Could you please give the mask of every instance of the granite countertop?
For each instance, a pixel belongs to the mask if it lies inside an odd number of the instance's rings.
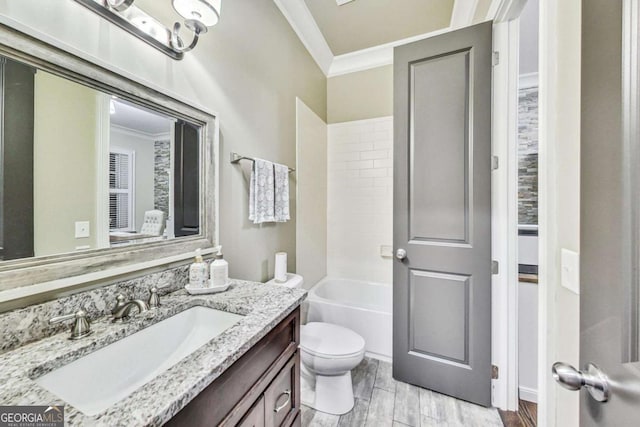
[[[306,296],[307,291],[251,282],[233,280],[229,290],[220,294],[192,296],[182,290],[161,297],[161,307],[135,316],[126,323],[113,323],[106,316],[92,323],[93,335],[72,342],[67,331],[18,348],[0,355],[3,378],[0,394],[0,404],[5,405],[65,405],[65,424],[83,426],[158,426],[163,424],[182,409],[197,395],[298,306]],[[236,324],[104,412],[95,416],[87,416],[35,383],[35,379],[55,369],[186,309],[198,305],[209,307],[246,316]]]

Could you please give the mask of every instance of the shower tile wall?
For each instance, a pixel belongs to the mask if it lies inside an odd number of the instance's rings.
[[[393,211],[393,117],[385,117],[328,125],[328,209],[327,276],[388,283],[392,282],[392,265],[391,258],[382,258],[380,250],[381,245],[392,246]]]
[[[538,181],[537,177],[538,171],[538,87],[519,89],[519,129],[518,134],[519,146],[518,150],[519,164],[519,224],[534,225],[538,223]]]

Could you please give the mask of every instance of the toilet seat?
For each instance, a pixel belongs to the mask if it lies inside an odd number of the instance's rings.
[[[312,322],[301,327],[301,333],[300,346],[303,351],[315,357],[330,359],[339,359],[356,357],[364,353],[365,346],[365,342],[363,338],[352,330],[333,324],[321,322]]]

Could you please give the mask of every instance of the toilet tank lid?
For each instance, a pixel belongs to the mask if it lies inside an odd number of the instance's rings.
[[[365,341],[359,334],[347,328],[333,324],[321,322],[311,322],[301,327],[300,347],[315,355],[339,356],[352,355],[363,351],[365,347]]]
[[[278,282],[275,278],[268,281],[267,284],[284,286],[290,288],[299,288],[303,285],[304,281],[302,276],[297,274],[291,273],[287,273],[287,280],[284,282]]]

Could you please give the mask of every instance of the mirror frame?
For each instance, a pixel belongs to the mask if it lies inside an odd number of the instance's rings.
[[[626,206],[621,215],[624,229],[629,230],[624,237],[622,254],[624,267],[623,276],[625,292],[625,299],[622,330],[622,363],[640,363],[640,167],[640,101],[640,6],[636,0],[623,0],[622,65],[622,113],[623,149],[624,155],[622,171],[623,189]]]
[[[183,237],[166,241],[136,244],[115,248],[94,249],[80,252],[4,261],[0,262],[0,313],[5,303],[46,292],[68,290],[73,287],[77,288],[92,281],[103,280],[126,274],[141,274],[149,269],[185,261],[196,248],[212,248],[218,240],[218,166],[219,122],[216,116],[119,74],[4,25],[0,24],[0,55],[10,58],[108,94],[117,96],[142,106],[201,126],[200,163],[200,235]]]

